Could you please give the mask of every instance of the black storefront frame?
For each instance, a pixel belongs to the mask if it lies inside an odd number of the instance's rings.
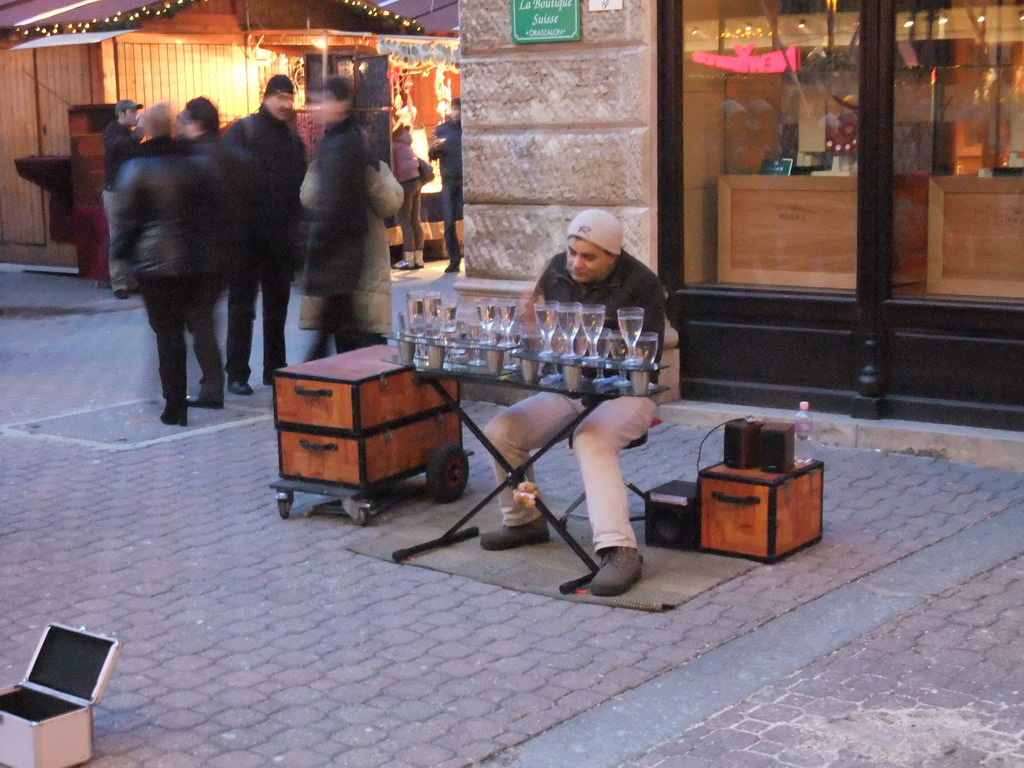
[[[893,418],[1017,430],[1024,429],[1024,387],[1017,380],[1024,366],[1024,303],[892,297],[893,139],[895,2],[862,3],[860,35],[860,147],[857,182],[857,276],[855,293],[802,292],[785,290],[751,290],[702,285],[682,287],[684,238],[682,117],[683,49],[682,0],[657,0],[658,128],[658,260],[660,276],[670,291],[670,319],[680,335],[681,398],[795,410],[800,399],[810,399],[814,409],[872,419]]]

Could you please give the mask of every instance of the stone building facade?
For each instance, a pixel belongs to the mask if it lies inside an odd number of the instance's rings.
[[[513,44],[509,1],[462,0],[460,11],[464,145],[466,277],[457,286],[464,295],[515,293],[530,289],[546,261],[564,246],[564,232],[571,218],[582,209],[601,206],[617,214],[624,224],[626,249],[657,272],[657,234],[655,12],[653,3],[629,1],[621,10],[591,12],[581,0],[581,40],[563,43]]]

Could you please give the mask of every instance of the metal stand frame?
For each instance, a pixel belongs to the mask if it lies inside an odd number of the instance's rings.
[[[505,480],[490,492],[453,526],[438,538],[407,548],[397,550],[392,553],[392,559],[397,563],[419,554],[473,538],[479,535],[479,529],[475,526],[463,528],[470,520],[505,488],[515,488],[526,479],[529,468],[559,442],[575,431],[576,427],[604,400],[596,400],[588,405],[522,465],[514,467],[499,452],[461,406],[444,388],[437,378],[425,377],[427,381],[447,404],[458,414],[461,421],[477,438],[488,452],[506,472]],[[537,509],[546,520],[558,533],[589,570],[588,574],[560,585],[559,589],[562,594],[570,594],[591,581],[600,568],[567,530],[564,519],[557,518],[540,497],[536,502]]]

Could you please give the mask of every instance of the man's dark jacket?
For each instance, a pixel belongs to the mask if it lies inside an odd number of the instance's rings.
[[[535,298],[543,298],[548,301],[579,302],[586,304],[602,304],[606,306],[605,327],[618,330],[617,309],[628,306],[639,306],[645,310],[643,331],[658,332],[660,358],[664,339],[665,319],[665,291],[656,275],[647,267],[624,250],[617,258],[612,271],[602,280],[586,283],[578,283],[571,276],[567,268],[565,252],[559,253],[550,260],[537,283],[534,292]]]
[[[128,160],[135,156],[140,146],[131,129],[114,120],[105,128],[102,135],[103,139],[105,179],[105,189],[110,190],[114,189],[120,169]]]
[[[434,139],[444,139],[445,142],[442,147],[435,149],[431,147],[428,154],[431,159],[440,159],[440,171],[442,180],[449,179],[461,182],[463,175],[462,152],[462,126],[461,121],[452,121],[448,120],[438,125],[434,132]]]
[[[236,122],[226,131],[222,140],[247,152],[251,158],[251,180],[252,200],[243,223],[247,242],[258,245],[261,252],[275,251],[290,259],[296,243],[298,228],[303,213],[299,193],[306,169],[305,149],[296,132],[289,124],[276,119],[262,105],[257,112]]]
[[[141,144],[138,156],[124,165],[117,181],[120,197],[117,208],[115,234],[111,247],[111,257],[127,263],[129,272],[138,277],[168,277],[219,276],[224,272],[223,249],[219,235],[222,231],[223,188],[218,175],[209,159],[193,154],[189,143],[160,138]]]
[[[315,205],[311,212],[305,276],[305,293],[312,296],[334,296],[353,293],[359,285],[364,264],[364,241],[368,228],[368,198],[365,179],[370,157],[365,136],[356,117],[350,116],[339,123],[328,126],[318,149],[319,181]]]

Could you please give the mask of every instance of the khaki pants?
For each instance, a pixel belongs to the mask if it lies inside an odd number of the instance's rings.
[[[619,451],[648,430],[656,410],[656,404],[648,398],[624,396],[601,404],[578,426],[573,438],[573,450],[579,464],[587,499],[587,506],[596,551],[614,546],[637,547],[636,538],[629,520],[628,498],[618,458]],[[510,407],[485,426],[485,434],[503,456],[515,467],[527,460],[531,451],[543,445],[584,408],[580,401],[555,393],[539,393]],[[512,526],[524,524],[537,517],[536,509],[513,507],[511,491],[507,488],[498,496],[504,525]],[[497,482],[502,482],[506,476],[500,465],[492,461]]]
[[[125,263],[109,257],[112,247],[108,253],[108,268],[111,286],[115,290],[126,290],[135,288],[134,282],[127,273],[127,267]],[[115,236],[116,208],[117,192],[110,190],[102,190],[102,202],[108,225],[109,241],[112,246]]]

